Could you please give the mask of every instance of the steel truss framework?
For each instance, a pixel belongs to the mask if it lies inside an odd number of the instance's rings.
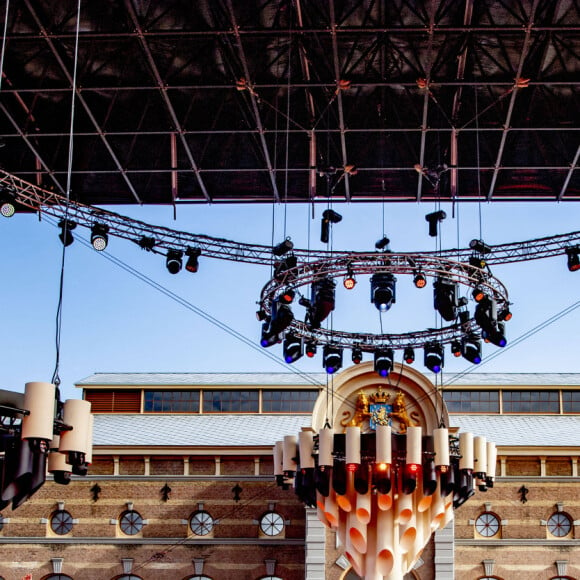
[[[295,0],[201,0],[196,2],[115,0],[82,3],[76,88],[73,84],[77,1],[73,0],[10,0],[0,96],[0,162],[5,170],[39,186],[65,193],[72,95],[76,100],[72,178],[72,197],[87,205],[126,203],[288,202],[369,201],[580,200],[580,98],[580,5],[578,0],[393,0],[388,2]],[[5,15],[6,1],[0,1],[0,13]]]

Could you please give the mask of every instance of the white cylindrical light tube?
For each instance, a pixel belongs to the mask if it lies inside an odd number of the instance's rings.
[[[64,403],[63,410],[63,420],[65,424],[74,427],[69,431],[65,431],[61,433],[60,445],[59,450],[63,453],[68,452],[87,453],[88,431],[90,427],[90,418],[91,405],[88,401],[76,399],[69,399]]]
[[[422,461],[421,444],[422,446],[422,431],[421,427],[408,426],[406,433],[406,464],[412,464],[421,465]]]
[[[494,442],[487,441],[487,475],[493,479],[496,473],[497,453],[497,448]]]
[[[392,460],[392,448],[391,435],[392,431],[390,426],[386,425],[377,425],[376,430],[376,463],[379,464],[383,463],[386,464],[390,464]]]
[[[449,437],[447,428],[438,428],[433,430],[435,458],[435,466],[449,466],[450,462],[449,453]]]
[[[319,460],[318,462],[319,466],[333,466],[333,458],[332,454],[333,450],[334,432],[331,428],[324,428],[319,430]]]
[[[356,493],[356,515],[360,522],[366,525],[370,522],[372,513],[371,512],[371,488],[369,485],[369,489],[366,494]]]
[[[296,436],[292,435],[284,435],[283,450],[283,471],[285,472],[289,471],[293,472],[296,471],[297,465],[295,459],[297,455],[297,440]]]
[[[313,432],[308,430],[306,431],[301,431],[299,434],[299,444],[300,466],[302,468],[314,468],[315,464],[313,454],[314,441],[313,440]]]
[[[338,528],[340,522],[339,507],[336,501],[336,495],[335,491],[331,487],[328,497],[324,498],[324,514],[331,527],[334,529]]]
[[[361,446],[361,432],[360,427],[354,426],[348,426],[346,429],[346,452],[345,456],[347,465],[360,465],[361,461],[361,454],[360,450]]]
[[[474,471],[477,473],[486,473],[487,469],[487,446],[486,437],[482,436],[475,436],[474,439]]]
[[[274,475],[279,476],[283,475],[282,460],[283,462],[283,445],[284,445],[283,441],[277,441],[274,446],[273,451]]]
[[[53,437],[53,431],[55,400],[55,385],[50,383],[42,382],[29,382],[25,384],[24,407],[30,413],[22,418],[22,439],[38,439],[51,440]]]
[[[90,414],[89,417],[89,427],[87,431],[87,450],[85,456],[85,463],[89,465],[92,464],[93,454],[93,441],[94,419],[94,415]]]
[[[393,569],[395,558],[395,546],[393,512],[392,510],[385,511],[379,510],[377,516],[377,570],[384,576],[389,575]]]
[[[459,439],[459,451],[461,456],[459,461],[459,465],[460,469],[468,469],[473,470],[474,466],[474,458],[473,437],[473,433],[465,432],[460,434]]]
[[[361,522],[356,515],[354,510],[348,514],[347,521],[348,533],[347,544],[349,540],[358,553],[365,554],[367,550],[367,525]]]

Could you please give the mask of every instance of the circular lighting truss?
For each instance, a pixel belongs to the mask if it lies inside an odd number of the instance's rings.
[[[486,296],[495,301],[498,312],[509,310],[508,292],[503,283],[488,271],[466,263],[432,255],[401,253],[358,253],[301,264],[289,269],[281,276],[274,277],[263,287],[260,298],[260,312],[262,317],[271,317],[273,305],[284,301],[284,297],[290,290],[298,294],[300,289],[324,278],[342,278],[349,275],[373,275],[379,273],[415,276],[420,272],[427,278],[446,281],[471,289],[480,288]],[[372,352],[379,346],[387,346],[394,349],[421,348],[430,342],[449,343],[476,332],[478,324],[464,305],[458,307],[458,321],[438,329],[429,329],[396,334],[378,334],[359,332],[347,332],[335,329],[313,328],[308,323],[294,319],[284,330],[309,343],[326,344]]]

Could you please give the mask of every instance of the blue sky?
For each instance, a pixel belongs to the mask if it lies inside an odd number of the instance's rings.
[[[64,294],[60,374],[64,398],[80,396],[73,383],[95,372],[261,372],[290,370],[282,361],[280,346],[254,350],[77,241],[67,249]],[[0,349],[2,361],[1,388],[21,391],[26,381],[51,379],[55,362],[55,322],[62,247],[55,227],[32,214],[0,219],[0,246],[3,268]],[[257,344],[261,328],[254,315],[261,288],[269,278],[269,268],[201,257],[199,273],[168,274],[163,257],[149,254],[130,242],[111,238],[107,252]],[[275,243],[290,235],[296,247],[324,249],[319,239],[321,206],[316,206],[313,220],[306,205],[207,205],[178,207],[175,222],[172,207],[116,207],[111,210],[151,223],[193,233],[270,245],[273,227]],[[456,218],[445,205],[448,217],[441,225],[442,248],[466,247],[471,239],[480,237],[479,214],[481,210],[482,238],[489,244],[514,242],[580,230],[580,206],[576,204],[511,204],[503,203],[458,205]],[[580,299],[580,272],[569,273],[564,255],[552,258],[493,267],[493,272],[508,288],[514,316],[507,326],[508,340],[513,340]],[[580,308],[475,370],[482,372],[579,372],[578,339]],[[379,204],[337,204],[333,207],[344,217],[333,229],[334,249],[373,251],[375,241],[382,236],[383,207]],[[388,204],[384,207],[385,229],[393,251],[435,250],[435,239],[428,236],[425,214],[433,210],[433,204]],[[407,277],[399,277],[396,305],[382,317],[384,328],[397,333],[435,325],[431,287],[418,291]],[[338,291],[334,327],[352,331],[379,332],[379,314],[369,300],[368,283],[362,279],[352,292]],[[302,359],[293,366],[304,372],[321,372],[321,356],[312,360]],[[453,360],[447,349],[445,375],[471,367],[464,359]],[[498,350],[489,344],[484,351],[484,360]],[[88,238],[86,230],[77,228],[74,235]],[[423,372],[422,361],[414,363]]]

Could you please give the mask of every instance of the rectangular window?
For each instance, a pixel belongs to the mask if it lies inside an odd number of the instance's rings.
[[[87,401],[91,402],[91,411],[94,413],[139,413],[141,405],[141,390],[121,390],[117,391],[111,390],[90,390],[85,390],[84,396]]]
[[[580,413],[580,391],[562,391],[563,407],[563,413]]]
[[[443,396],[449,412],[456,413],[499,413],[499,391],[476,391],[466,390],[464,391],[454,390],[452,391],[444,391]]]
[[[199,413],[199,390],[188,390],[164,391],[145,391],[144,404],[144,412],[175,413]]]
[[[262,412],[267,413],[311,413],[319,393],[319,390],[262,390]]]
[[[259,394],[258,390],[247,391],[237,390],[204,390],[203,395],[203,413],[235,412],[248,413],[257,413],[259,410]]]
[[[557,390],[531,391],[511,391],[505,390],[503,393],[503,413],[559,413],[559,393]]]

